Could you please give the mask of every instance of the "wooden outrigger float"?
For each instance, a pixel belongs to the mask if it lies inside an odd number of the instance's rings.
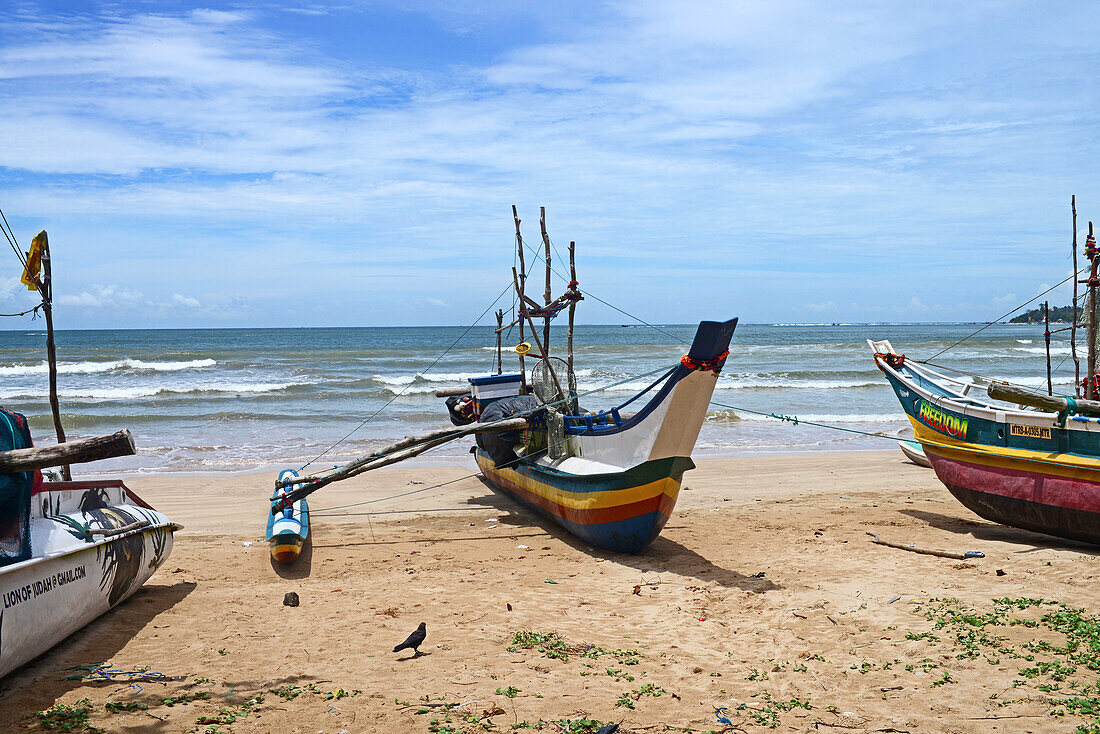
[[[1085,397],[1044,394],[998,381],[974,377],[950,377],[924,363],[895,352],[889,341],[869,341],[876,364],[889,381],[914,429],[915,438],[939,478],[955,498],[978,515],[995,522],[1060,537],[1100,544],[1100,402],[1098,393],[1096,300],[1100,259],[1090,225],[1085,251],[1091,263],[1088,285],[1089,377],[1084,380]],[[1048,393],[1053,393],[1050,375],[1049,324],[1046,329],[1048,352]],[[1076,210],[1074,205],[1074,247],[1076,264]]]
[[[545,268],[545,286],[542,303],[528,296],[525,250],[518,216],[513,206],[519,267],[511,273],[519,311],[509,325],[498,311],[496,373],[472,379],[468,388],[438,392],[439,397],[450,397],[451,420],[460,427],[412,437],[331,471],[311,475],[288,477],[277,482],[272,513],[283,512],[292,503],[331,482],[415,456],[448,441],[472,435],[477,436],[476,462],[490,487],[596,547],[624,553],[640,553],[659,535],[675,505],[684,472],[694,467],[691,456],[738,320],[700,322],[689,352],[642,391],[614,408],[598,412],[580,410],[573,368],[573,327],[576,304],[582,300],[574,260],[574,242],[569,246],[569,280],[565,292],[555,300],[551,291],[551,247],[545,224],[545,209],[540,218]],[[513,326],[519,326],[519,373],[503,374],[500,334]],[[551,319],[567,309],[569,318],[565,360],[550,356]],[[633,414],[625,413],[627,406],[636,406]],[[529,333],[534,345],[523,341]]]

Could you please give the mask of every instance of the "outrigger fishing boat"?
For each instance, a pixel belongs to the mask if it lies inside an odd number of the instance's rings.
[[[1091,262],[1090,288],[1089,367],[1094,379],[1084,379],[1086,398],[1048,394],[976,376],[951,377],[915,359],[896,352],[889,341],[868,341],[876,364],[891,385],[913,427],[914,436],[937,475],[954,497],[979,516],[1002,524],[1100,545],[1100,400],[1100,375],[1096,375],[1096,293],[1100,255],[1090,230],[1085,251]],[[1048,393],[1053,393],[1049,376],[1050,363],[1048,351]],[[1047,345],[1051,331],[1047,325]]]
[[[477,436],[476,462],[489,486],[595,547],[626,553],[640,553],[658,536],[673,511],[684,473],[695,466],[690,458],[738,320],[700,322],[689,350],[644,390],[612,408],[597,412],[581,410],[573,366],[573,323],[576,304],[583,299],[576,276],[573,242],[569,244],[570,279],[564,293],[555,300],[551,292],[551,248],[545,225],[545,210],[540,220],[544,243],[545,289],[541,303],[527,296],[524,246],[519,219],[514,210],[519,268],[511,273],[519,310],[511,324],[503,324],[503,311],[497,311],[497,373],[470,379],[467,387],[435,393],[447,399],[450,419],[459,427],[407,439],[329,472],[277,480],[271,513],[282,513],[294,502],[328,483],[412,457],[444,442],[471,435]],[[501,333],[519,325],[519,373],[502,373]],[[567,360],[550,356],[550,320],[568,308]],[[535,345],[524,341],[526,326]],[[541,339],[534,319],[542,319]],[[525,364],[528,360],[536,360],[529,374]]]

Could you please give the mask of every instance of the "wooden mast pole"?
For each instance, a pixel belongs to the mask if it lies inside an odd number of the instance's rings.
[[[568,317],[567,346],[568,367],[571,374],[573,373],[574,365],[574,348],[573,343],[576,300],[570,302]],[[569,257],[571,289],[577,280],[576,276],[575,259],[575,241],[571,241],[569,245]]]
[[[1044,313],[1045,342],[1048,395],[1053,395],[1052,384],[1051,359],[1050,352],[1050,343],[1051,335],[1049,321],[1049,301],[1044,301],[1043,307]]]
[[[512,208],[515,225],[517,248],[520,268],[517,280],[518,307],[522,311],[526,309],[524,301],[524,284],[526,276],[523,244],[520,226],[521,222],[515,205],[513,203]],[[524,354],[520,354],[519,358],[521,373],[521,387],[520,394],[528,394]],[[519,342],[524,342],[524,319],[520,318],[519,323]]]
[[[1073,281],[1072,308],[1072,321],[1070,335],[1071,352],[1075,368],[1074,388],[1076,397],[1081,397],[1080,384],[1080,360],[1077,352],[1076,335],[1078,316],[1078,280],[1076,275],[1078,270],[1077,251],[1077,216],[1075,202],[1075,194],[1071,198],[1072,224],[1072,259],[1074,276]]]
[[[42,232],[41,260],[43,269],[43,277],[41,285],[41,290],[43,309],[47,330],[47,353],[49,376],[49,400],[58,444],[66,443],[66,436],[61,421],[57,387],[56,347],[52,314],[52,276],[51,257],[46,232]],[[62,466],[62,478],[67,481],[71,480],[70,465],[66,464]]]
[[[501,309],[496,312],[497,327],[496,334],[497,345],[496,343],[497,368],[497,373],[498,375],[502,374],[502,348],[503,310]]]
[[[535,303],[525,296],[521,291],[522,286],[517,274],[516,270],[513,266],[512,273],[513,271],[514,286],[520,297],[521,304],[526,304],[536,308],[538,303]],[[544,346],[539,338],[537,329],[533,320],[529,313],[525,313],[523,317],[528,321],[532,332],[532,336],[540,352],[545,356],[545,351]],[[559,394],[560,398],[564,399],[566,395],[562,388],[555,371],[549,361],[545,359],[545,364]]]
[[[552,301],[551,270],[551,244],[547,233],[545,215],[545,206],[540,208],[540,226],[544,247],[545,275],[545,286],[544,295],[545,307],[548,308]],[[543,336],[543,352],[544,360],[549,364],[549,356],[551,317],[548,312],[544,317]]]
[[[1098,255],[1093,234],[1093,223],[1089,221],[1089,234],[1086,240],[1085,252],[1090,261],[1090,275],[1088,281],[1088,301],[1089,313],[1088,336],[1089,340],[1088,349],[1088,369],[1086,399],[1095,399],[1095,382],[1097,351],[1097,308],[1096,289],[1100,281],[1097,275]]]

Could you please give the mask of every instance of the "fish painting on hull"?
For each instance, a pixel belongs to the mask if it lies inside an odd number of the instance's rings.
[[[174,532],[181,527],[151,508],[116,479],[45,483],[41,488],[42,501],[32,503],[31,559],[0,567],[0,677],[37,656],[100,615],[131,597],[171,553]]]

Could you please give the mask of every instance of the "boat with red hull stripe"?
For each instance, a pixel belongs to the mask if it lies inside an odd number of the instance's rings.
[[[988,520],[1037,532],[1100,545],[1100,420],[1092,417],[1030,409],[988,398],[989,380],[973,377],[950,377],[918,361],[896,353],[888,341],[870,342],[876,364],[890,383],[913,426],[915,440],[920,444],[939,479],[964,506]]]

